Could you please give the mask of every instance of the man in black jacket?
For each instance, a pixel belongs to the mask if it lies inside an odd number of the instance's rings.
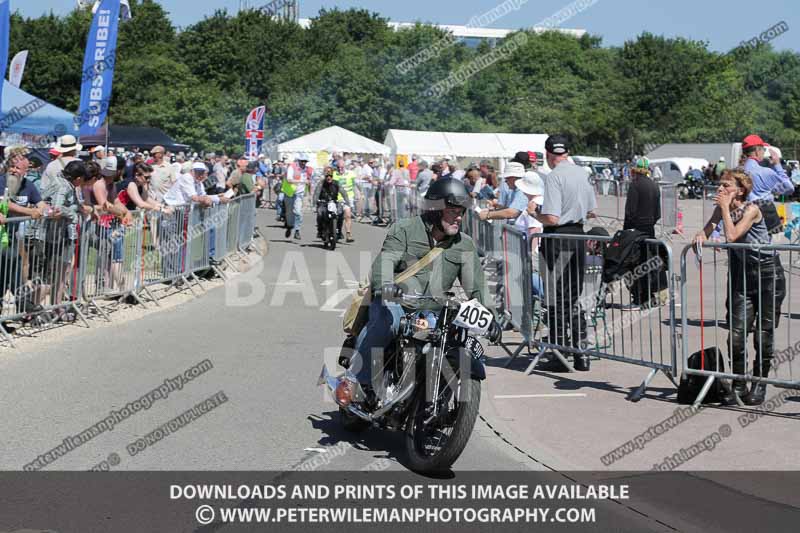
[[[642,156],[631,170],[631,183],[627,194],[623,229],[635,229],[647,235],[651,239],[655,239],[655,224],[661,219],[661,196],[659,186],[650,177],[649,160]],[[663,251],[654,245],[648,245],[641,261],[643,263],[656,256],[662,257],[663,267],[632,281],[630,286],[632,305],[627,307],[631,310],[635,310],[653,303],[660,305],[665,304],[668,297],[668,287],[665,268],[667,259]],[[652,297],[657,293],[657,298]]]
[[[346,206],[349,202],[346,190],[338,182],[333,179],[333,169],[327,166],[324,170],[324,179],[317,187],[314,193],[314,205],[317,205],[317,217],[318,239],[321,234],[321,227],[323,219],[326,213],[328,202],[337,202],[340,193]],[[324,205],[318,203],[321,201],[325,202]]]

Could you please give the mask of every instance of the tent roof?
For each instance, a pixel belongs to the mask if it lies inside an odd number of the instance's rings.
[[[358,154],[380,154],[384,155],[389,153],[389,148],[382,144],[338,126],[332,126],[280,144],[276,150],[280,153],[313,152],[325,151],[330,152],[342,152]]]
[[[544,144],[547,134],[478,133],[437,132],[390,129],[387,133],[385,144],[392,148],[393,153],[412,154],[427,156],[440,156],[509,158],[519,151],[544,151]]]
[[[74,115],[55,106],[47,103],[42,99],[35,97],[4,80],[2,97],[0,131],[12,133],[59,136],[70,133],[75,135],[78,130],[75,124]]]
[[[155,127],[123,126],[111,125],[108,140],[108,146],[128,148],[137,147],[144,150],[149,150],[158,145],[163,146],[170,151],[188,150],[188,145],[178,143],[161,130]],[[80,141],[84,146],[101,145],[106,145],[106,137],[105,128],[101,128],[95,136],[81,136]]]
[[[646,157],[651,160],[655,159],[688,158],[703,159],[709,161],[718,161],[721,156],[726,158],[727,161],[731,161],[732,155],[733,143],[668,143],[660,146],[646,154]]]

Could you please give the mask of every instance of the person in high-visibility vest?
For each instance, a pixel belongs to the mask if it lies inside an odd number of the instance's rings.
[[[347,193],[348,202],[345,203],[344,212],[344,218],[343,222],[347,237],[346,242],[350,243],[355,241],[352,235],[352,214],[355,208],[355,190],[361,191],[354,171],[346,169],[344,160],[340,159],[336,162],[337,169],[334,172],[333,179],[339,183],[341,188]],[[342,238],[341,225],[338,229],[338,233],[337,240]],[[340,193],[339,198],[340,203],[344,201],[343,197]]]
[[[303,201],[307,184],[310,183],[313,173],[313,169],[307,164],[309,160],[309,156],[301,153],[294,163],[288,167],[282,185],[282,191],[284,195],[286,222],[285,238],[289,238],[294,228],[294,239],[299,240],[301,239],[300,231],[302,226],[303,218],[302,212],[303,206]]]

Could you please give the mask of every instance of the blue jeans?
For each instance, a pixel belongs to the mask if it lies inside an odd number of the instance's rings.
[[[304,191],[302,192],[298,190],[294,196],[294,204],[293,208],[294,218],[294,230],[298,231],[302,228],[303,216],[302,210],[303,210]]]
[[[540,298],[544,295],[542,279],[538,272],[532,272],[532,294]]]
[[[360,357],[354,357],[351,369],[356,375],[362,385],[371,384],[373,376],[380,377],[383,366],[383,357],[373,358],[373,349],[380,353],[388,347],[399,332],[400,321],[405,312],[399,304],[393,302],[383,303],[378,297],[372,301],[369,310],[369,319],[357,338],[356,351]]]
[[[277,197],[276,204],[277,216],[280,218],[284,217],[284,198],[285,196],[283,192],[280,192]]]
[[[371,214],[371,208],[370,203],[374,194],[372,186],[362,186],[362,191],[364,198],[364,208],[363,215],[369,217]]]

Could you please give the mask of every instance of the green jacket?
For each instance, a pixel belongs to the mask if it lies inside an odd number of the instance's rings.
[[[457,279],[469,299],[476,298],[488,309],[496,315],[492,298],[490,296],[474,242],[468,235],[460,233],[437,244],[446,249],[433,264],[402,284],[405,293],[441,297],[452,288]],[[422,217],[418,216],[408,219],[402,220],[391,226],[383,244],[381,251],[373,263],[371,273],[372,289],[377,292],[384,283],[392,283],[395,276],[405,270],[427,254],[432,248],[434,242],[431,233],[431,225],[423,221]],[[437,310],[441,307],[437,302],[424,300],[415,302],[404,302],[403,307],[410,310],[428,309]]]

